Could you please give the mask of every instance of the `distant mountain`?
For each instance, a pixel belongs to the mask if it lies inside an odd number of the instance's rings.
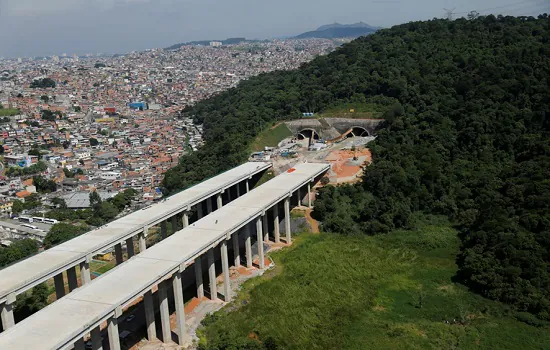
[[[299,35],[294,38],[300,39],[309,38],[325,38],[329,39],[336,38],[352,37],[353,38],[366,35],[371,34],[377,31],[380,27],[371,26],[363,22],[352,24],[344,24],[336,23],[322,26],[313,31],[306,32]]]

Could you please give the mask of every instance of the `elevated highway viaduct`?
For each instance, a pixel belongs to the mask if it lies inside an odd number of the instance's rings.
[[[169,197],[162,201],[118,219],[96,229],[0,270],[0,311],[3,330],[7,330],[15,324],[13,308],[18,295],[49,279],[54,278],[57,299],[61,299],[65,294],[64,272],[66,274],[70,292],[78,287],[76,265],[80,268],[81,284],[88,284],[91,280],[89,264],[94,255],[114,247],[117,265],[123,263],[123,245],[126,245],[127,257],[134,256],[134,240],[139,241],[139,252],[146,251],[146,237],[150,228],[160,223],[162,238],[166,237],[168,223],[172,226],[173,233],[180,227],[187,226],[193,218],[200,218],[233,199],[250,190],[252,178],[256,179],[262,172],[271,167],[271,163],[257,162],[249,162],[227,171]],[[195,213],[192,219],[191,212]]]
[[[125,307],[143,297],[147,334],[149,340],[157,338],[152,297],[153,289],[158,287],[157,295],[159,302],[161,330],[160,338],[165,342],[171,341],[171,332],[168,303],[175,304],[176,326],[175,332],[180,345],[186,345],[185,317],[182,287],[182,273],[191,267],[200,273],[195,274],[196,294],[201,298],[207,293],[212,299],[218,298],[214,249],[221,251],[223,283],[223,298],[227,303],[232,297],[229,273],[230,264],[239,266],[243,260],[247,267],[252,267],[252,243],[254,239],[258,247],[258,262],[260,270],[264,268],[264,241],[272,238],[276,243],[282,240],[279,225],[279,209],[283,208],[285,236],[284,241],[291,244],[290,215],[290,205],[299,205],[304,192],[311,198],[311,188],[329,168],[329,164],[303,163],[235,199],[209,215],[198,220],[130,259],[93,281],[82,286],[60,300],[50,305],[0,334],[0,349],[84,349],[84,338],[90,334],[93,349],[102,349],[100,325],[106,322],[109,346],[112,350],[120,349],[118,323]],[[208,291],[204,289],[202,265],[205,259],[208,276]],[[268,229],[268,211],[273,213],[273,230]],[[228,259],[231,248],[233,260]],[[169,300],[169,294],[173,294],[173,300]],[[239,253],[244,246],[244,254]],[[168,293],[169,287],[174,293]]]

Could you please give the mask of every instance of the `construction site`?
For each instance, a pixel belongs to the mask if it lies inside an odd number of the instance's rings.
[[[275,174],[283,172],[298,162],[327,162],[331,164],[331,168],[327,175],[330,184],[353,183],[359,181],[362,175],[363,167],[372,161],[368,143],[375,139],[376,129],[383,120],[375,119],[320,118],[322,119],[301,119],[278,124],[272,128],[273,132],[285,137],[281,140],[272,137],[266,144],[272,143],[251,155],[251,160],[268,161],[273,162]]]

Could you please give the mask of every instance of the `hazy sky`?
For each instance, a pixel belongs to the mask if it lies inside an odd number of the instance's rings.
[[[533,15],[544,12],[550,12],[550,0],[330,0],[16,0],[0,0],[0,57],[96,53],[123,53],[128,51],[167,46],[176,43],[194,40],[213,39],[222,39],[230,37],[266,38],[295,35],[315,28],[321,25],[335,22],[348,23],[361,21],[377,26],[387,27],[404,22],[444,16],[444,8],[454,9],[459,16],[471,10],[479,10],[482,14],[497,13],[513,15]]]

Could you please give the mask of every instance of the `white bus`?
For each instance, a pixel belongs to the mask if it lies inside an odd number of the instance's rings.
[[[36,222],[44,222],[44,218],[42,217],[32,217],[33,221]]]
[[[58,223],[58,220],[49,218],[44,218],[42,222],[44,223],[53,225]]]
[[[33,221],[33,219],[34,218],[21,216],[17,219],[21,222],[32,223]]]
[[[37,228],[38,230],[38,227],[33,225],[27,224],[22,224],[21,226],[32,229],[36,230]]]

